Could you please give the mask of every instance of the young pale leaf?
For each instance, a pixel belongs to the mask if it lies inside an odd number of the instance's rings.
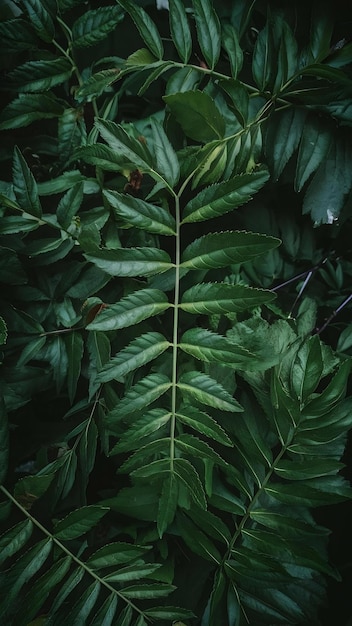
[[[232,77],[236,79],[237,75],[241,69],[243,64],[243,52],[241,47],[239,43],[239,39],[238,34],[236,30],[231,24],[225,23],[222,28],[222,45],[226,52],[228,56],[230,64]]]
[[[107,382],[114,379],[118,380],[122,380],[127,373],[133,371],[158,357],[161,354],[171,345],[164,336],[156,332],[150,332],[142,335],[133,341],[125,348],[120,351],[117,355],[107,362],[97,376],[97,382]]]
[[[195,91],[181,92],[162,97],[187,136],[196,141],[203,142],[208,142],[216,139],[220,139],[224,136],[225,128],[225,121],[223,116],[215,104],[214,100],[206,93],[198,90]]]
[[[170,474],[163,482],[162,489],[160,496],[157,518],[157,526],[159,537],[161,538],[168,527],[173,521],[176,512],[178,499],[178,486],[174,474]]]
[[[87,563],[88,567],[97,570],[115,567],[122,564],[130,563],[142,556],[150,550],[150,546],[143,546],[131,544],[124,542],[115,542],[106,545],[99,549],[88,558]]]
[[[0,536],[0,564],[6,559],[17,553],[27,542],[31,536],[33,529],[33,523],[29,520],[24,520]]]
[[[170,30],[173,42],[183,63],[187,64],[192,50],[192,39],[184,4],[182,0],[169,0],[169,16]]]
[[[233,367],[237,366],[243,368],[243,366],[254,358],[254,354],[238,345],[232,344],[224,337],[218,334],[203,328],[193,328],[188,330],[183,335],[179,347],[180,349],[196,358],[206,362],[217,362],[229,364]]]
[[[107,416],[108,422],[114,418],[123,419],[133,413],[145,408],[165,393],[170,388],[172,384],[169,378],[163,374],[154,373],[145,377],[129,389],[124,397],[118,404]]]
[[[222,410],[233,412],[243,411],[243,409],[235,399],[226,391],[222,385],[207,375],[196,371],[190,371],[183,374],[178,381],[177,385],[183,394],[190,396],[203,404]]]
[[[162,59],[164,51],[162,41],[156,26],[146,11],[130,0],[118,0],[119,4],[128,12],[135,24],[145,44],[156,58]]]
[[[31,587],[29,591],[23,599],[20,610],[16,613],[16,623],[19,626],[26,626],[29,624],[29,620],[33,619],[47,600],[49,595],[60,583],[69,570],[72,560],[70,556],[66,556],[54,563],[49,570],[44,573]]]
[[[13,161],[13,185],[16,198],[22,210],[36,217],[40,218],[42,213],[38,192],[37,184],[32,173],[29,168],[22,154],[19,149],[15,146]]]
[[[124,14],[119,6],[102,6],[96,9],[89,10],[82,14],[74,23],[72,27],[72,44],[75,48],[79,48],[93,45],[107,36],[123,18]]]
[[[265,183],[269,178],[269,174],[266,170],[263,170],[235,176],[229,180],[211,186],[204,189],[189,202],[185,207],[182,216],[182,223],[203,221],[223,215],[244,204],[250,200],[254,194],[262,188]]]
[[[111,593],[106,599],[100,608],[94,616],[93,620],[90,622],[90,626],[113,626],[115,617],[117,612],[117,608],[118,602],[117,594]]]
[[[182,405],[176,414],[176,417],[179,421],[188,426],[198,433],[205,435],[205,436],[226,446],[231,446],[233,445],[231,440],[221,426],[211,417],[209,415],[190,405]]]
[[[217,63],[220,55],[221,45],[221,28],[219,19],[212,5],[211,0],[192,0],[193,7],[199,45],[208,66],[213,70]]]
[[[165,294],[161,291],[156,289],[141,289],[121,299],[117,304],[109,306],[101,310],[96,317],[87,327],[88,330],[116,330],[137,324],[143,320],[156,315],[163,313],[170,305]]]
[[[34,121],[42,119],[48,119],[58,117],[63,113],[64,109],[63,102],[59,100],[52,94],[48,93],[46,94],[21,94],[13,101],[3,108],[0,117],[0,130],[12,129],[27,126]]]
[[[314,171],[316,171],[322,162],[326,158],[332,139],[332,134],[328,126],[321,121],[318,116],[309,116],[305,123],[302,133],[299,147],[295,178],[295,188],[297,192],[301,191],[304,185]]]
[[[279,246],[281,242],[277,238],[255,233],[240,231],[226,231],[228,232],[210,233],[197,239],[186,248],[183,254],[181,266],[190,269],[208,269],[224,267],[234,264],[243,263],[263,254]]]
[[[98,250],[93,253],[85,255],[88,261],[89,261],[111,276],[129,277],[142,276],[149,276],[164,272],[174,266],[169,256],[164,250],[157,248],[144,248],[140,248],[108,249]]]
[[[110,508],[94,505],[85,506],[71,512],[66,517],[55,524],[53,533],[57,539],[65,541],[74,539],[83,535],[96,525],[104,515],[106,515]]]
[[[52,19],[44,4],[39,0],[22,0],[28,14],[30,21],[39,37],[45,42],[49,43],[53,40],[55,33],[55,27]]]
[[[179,179],[180,173],[180,168],[177,156],[166,134],[162,125],[153,119],[150,120],[151,125],[153,142],[153,147],[156,158],[156,169],[168,183],[172,188],[176,185]]]
[[[35,61],[29,61],[25,63],[9,73],[9,79],[13,88],[18,92],[31,92],[46,91],[68,80],[72,74],[73,68],[69,60],[61,58],[51,60]]]
[[[175,221],[171,214],[164,208],[152,204],[130,195],[119,193],[115,191],[105,190],[103,193],[119,217],[121,217],[125,222],[148,232],[163,235],[175,235]]]
[[[189,288],[183,295],[180,308],[188,313],[209,315],[213,313],[220,314],[218,313],[242,312],[270,302],[275,299],[275,294],[267,290],[261,290],[237,284],[233,285],[225,283],[202,283]]]

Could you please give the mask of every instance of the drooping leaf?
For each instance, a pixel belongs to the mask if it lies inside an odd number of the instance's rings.
[[[303,187],[313,172],[317,170],[322,161],[325,159],[328,152],[331,140],[331,133],[328,126],[324,124],[316,117],[309,116],[305,122],[300,142],[296,169],[295,182],[295,187],[297,191],[301,191]]]
[[[153,142],[153,147],[156,158],[156,169],[170,185],[170,187],[174,187],[178,182],[180,174],[180,168],[177,156],[161,124],[152,119],[151,118],[151,123]]]
[[[152,332],[148,332],[135,339],[125,348],[121,350],[118,354],[105,364],[99,373],[97,378],[98,382],[106,382],[113,379],[120,380],[128,373],[155,359],[171,345],[161,333]]]
[[[224,118],[211,97],[207,93],[197,90],[195,91],[181,92],[164,96],[163,98],[167,105],[187,136],[199,142],[207,142],[224,137],[225,127]]]
[[[271,302],[276,297],[272,292],[253,288],[242,285],[233,285],[225,283],[201,283],[192,287],[184,292],[180,306],[181,309],[194,314],[202,314],[240,312]]]
[[[94,570],[99,570],[133,562],[150,550],[150,546],[142,546],[119,541],[119,542],[110,543],[100,548],[89,557],[86,564]]]
[[[87,622],[88,617],[92,611],[99,595],[101,584],[99,580],[94,580],[85,590],[80,597],[76,602],[67,617],[68,622],[74,624],[83,624]]]
[[[177,384],[182,393],[195,399],[203,404],[217,408],[221,410],[233,412],[242,411],[244,410],[239,404],[222,386],[222,385],[207,375],[196,371],[189,371],[189,372],[182,374]]]
[[[106,599],[100,608],[95,614],[93,619],[90,624],[93,626],[112,626],[116,615],[118,603],[118,599],[116,593],[111,593]]]
[[[19,149],[15,146],[13,162],[13,181],[16,198],[22,210],[36,217],[41,217],[42,211],[38,193],[37,185],[33,175],[28,166],[22,154]]]
[[[212,5],[211,0],[192,0],[192,4],[196,23],[197,35],[199,45],[205,60],[210,69],[213,69],[217,63],[219,58],[221,46],[221,29],[219,19]]]
[[[304,343],[302,347],[298,352],[292,368],[292,381],[294,389],[301,401],[305,402],[310,395],[315,391],[321,379],[323,372],[323,362],[321,345],[316,334],[309,341]]]
[[[83,355],[84,347],[82,335],[78,332],[74,331],[65,337],[65,342],[68,362],[67,377],[67,382],[69,398],[72,403],[76,394],[77,386],[81,371],[81,364]]]
[[[53,40],[55,33],[54,23],[44,4],[39,0],[22,0],[28,14],[30,21],[39,37],[45,42],[49,43]]]
[[[83,200],[83,186],[82,182],[78,182],[66,192],[66,193],[61,199],[58,205],[56,212],[57,217],[58,221],[64,229],[68,229],[74,217],[77,213],[80,207]]]
[[[244,204],[250,200],[253,195],[263,186],[269,177],[268,171],[262,170],[246,174],[236,176],[227,181],[216,184],[206,188],[196,195],[185,207],[183,211],[182,218],[183,223],[202,221],[223,215]]]
[[[174,475],[170,474],[163,482],[162,489],[160,496],[157,519],[157,525],[159,537],[161,538],[168,527],[172,522],[176,513],[178,497],[178,486]]]
[[[215,464],[222,466],[226,466],[227,464],[208,444],[192,435],[184,433],[178,436],[175,442],[176,447],[183,451],[185,454],[190,456],[194,458],[208,459]]]
[[[138,448],[143,444],[146,437],[148,438],[167,425],[170,420],[172,413],[163,409],[154,408],[146,412],[131,425],[110,452],[112,455],[119,452],[131,451]],[[110,427],[113,429],[114,424],[109,422]]]
[[[96,9],[89,10],[82,14],[74,23],[72,27],[72,43],[75,48],[79,48],[93,45],[106,37],[108,33],[114,29],[118,23],[122,21],[124,13],[119,6],[102,6]]]
[[[138,323],[147,318],[163,313],[170,305],[165,294],[159,290],[153,289],[141,289],[123,298],[116,304],[108,306],[102,309],[91,323],[87,325],[88,330],[115,330],[127,327]]]
[[[27,519],[17,524],[0,536],[0,563],[15,554],[26,544],[32,533],[33,527],[31,520]]]
[[[137,562],[134,564],[121,568],[110,574],[104,575],[104,580],[108,582],[128,582],[134,580],[138,580],[142,578],[147,578],[151,574],[155,572],[160,568],[160,564],[150,563],[141,563]]]
[[[123,7],[124,10],[128,12],[135,24],[144,42],[154,56],[160,59],[162,58],[164,53],[162,41],[156,26],[146,11],[129,0],[118,0],[119,4]]]
[[[174,267],[169,256],[164,250],[157,248],[141,248],[107,249],[98,250],[93,253],[85,254],[86,258],[106,273],[112,276],[128,277],[139,276],[149,276],[164,272],[170,268]]]
[[[119,217],[123,218],[125,222],[148,232],[164,235],[175,235],[175,221],[171,214],[165,209],[126,194],[122,194],[115,191],[104,190],[104,195],[107,199]]]
[[[184,514],[179,514],[177,518],[178,528],[182,537],[186,544],[191,550],[205,559],[213,563],[218,564],[221,562],[221,556],[219,551],[217,548],[207,535],[201,530]]]
[[[56,523],[54,527],[54,536],[60,540],[66,541],[74,539],[83,535],[91,529],[109,511],[109,508],[96,505],[89,505],[71,512],[64,518]]]
[[[93,74],[75,89],[75,99],[80,105],[91,101],[103,93],[109,87],[122,77],[124,73],[119,67],[102,70]],[[89,145],[86,146],[87,150],[95,148],[103,147],[105,146]]]
[[[197,239],[186,248],[183,254],[181,266],[190,269],[207,269],[225,267],[232,264],[242,263],[252,259],[280,245],[280,240],[276,238],[254,233],[241,231],[228,231],[219,233],[211,233]]]
[[[169,14],[170,30],[173,42],[183,63],[187,64],[192,50],[192,40],[186,12],[182,0],[169,0]]]
[[[278,115],[271,119],[268,130],[266,140],[266,152],[273,174],[275,181],[279,178],[286,165],[296,150],[302,137],[305,120],[305,112],[297,108],[292,108],[283,111]]]
[[[225,23],[222,29],[222,45],[226,52],[230,63],[232,77],[236,79],[237,76],[242,67],[243,63],[243,52],[239,42],[238,34],[235,28],[231,24]]]

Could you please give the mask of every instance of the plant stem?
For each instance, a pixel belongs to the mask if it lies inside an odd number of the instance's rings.
[[[171,415],[170,438],[170,465],[171,473],[173,470],[175,452],[174,447],[176,420],[177,398],[177,369],[178,347],[178,330],[179,300],[180,262],[180,252],[181,248],[180,241],[180,205],[179,196],[176,196],[175,201],[175,216],[176,226],[175,249],[175,278],[174,301],[173,332],[173,336],[172,343],[173,347],[172,362],[172,382]]]

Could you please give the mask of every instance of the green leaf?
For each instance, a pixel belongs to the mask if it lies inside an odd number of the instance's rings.
[[[330,531],[326,528],[317,525],[298,518],[295,516],[289,516],[282,513],[264,509],[255,509],[250,512],[250,518],[264,527],[272,529],[276,533],[283,537],[300,539],[304,538],[306,542],[312,541],[313,536],[328,535]]]
[[[58,522],[54,525],[54,535],[58,540],[66,541],[74,539],[83,535],[93,528],[108,512],[109,508],[96,505],[91,505],[89,506],[85,506],[70,513],[63,519]]]
[[[183,63],[187,64],[192,50],[192,40],[186,12],[182,0],[169,0],[169,15],[170,31],[173,42]]]
[[[67,379],[68,392],[70,401],[72,403],[76,394],[77,386],[81,371],[81,364],[84,348],[82,335],[78,332],[74,331],[65,337],[65,342],[68,360]]]
[[[275,294],[267,290],[261,290],[237,284],[233,285],[225,283],[201,283],[192,287],[184,292],[180,306],[182,310],[199,315],[203,314],[208,315],[214,313],[232,313],[242,312],[270,302],[275,298]]]
[[[114,357],[103,366],[97,377],[97,382],[107,382],[114,379],[121,380],[130,372],[155,359],[167,349],[171,345],[162,334],[155,332],[148,332],[133,340],[127,347],[123,349]]]
[[[112,455],[117,453],[136,449],[143,445],[145,437],[149,437],[165,426],[170,420],[172,413],[162,409],[155,408],[148,411],[135,421],[132,426],[128,428],[124,435],[113,448],[110,453]],[[113,429],[114,424],[109,422],[108,425]]]
[[[217,63],[220,55],[221,45],[221,31],[220,22],[210,0],[192,0],[192,2],[196,24],[198,41],[205,60],[210,69],[213,69]]]
[[[233,77],[235,80],[242,67],[243,63],[243,52],[239,42],[239,38],[236,30],[231,24],[225,23],[222,28],[222,45],[226,52],[230,63],[232,77]]]
[[[45,42],[49,43],[53,40],[55,33],[55,29],[53,21],[50,15],[41,0],[22,0],[28,14],[30,20],[38,36]]]
[[[123,73],[119,67],[102,70],[91,75],[79,86],[75,89],[74,93],[76,101],[81,104],[92,101],[95,98],[102,94],[105,90],[122,77]],[[87,150],[95,148],[98,149],[99,146],[91,146],[86,146]]]
[[[268,485],[264,488],[265,492],[279,501],[294,506],[307,506],[311,508],[319,506],[332,504],[351,499],[352,492],[347,483],[341,484],[340,476],[330,476],[330,481],[324,479],[325,483],[318,483],[319,479],[313,479],[308,482],[300,481],[296,482]]]
[[[145,66],[157,63],[159,64],[155,56],[151,54],[149,50],[145,48],[140,48],[128,56],[125,62],[127,67],[131,66],[132,67]]]
[[[106,249],[98,250],[91,254],[86,254],[85,257],[106,273],[112,276],[128,277],[141,276],[149,276],[161,273],[173,267],[174,267],[169,256],[164,250],[157,248],[142,248]]]
[[[197,222],[202,221],[223,215],[244,204],[252,198],[253,194],[260,190],[270,176],[267,171],[263,170],[235,176],[229,180],[211,186],[204,189],[199,193],[185,206],[182,216],[182,223]]]
[[[116,330],[137,324],[143,320],[156,315],[163,313],[170,305],[166,296],[162,291],[155,289],[141,289],[123,298],[116,304],[108,306],[102,309],[91,323],[87,327],[88,330]]]
[[[200,433],[211,439],[220,443],[226,446],[231,446],[233,445],[231,440],[221,426],[210,416],[196,408],[189,405],[182,405],[176,414],[177,419],[184,424],[192,428],[195,432]]]
[[[89,10],[82,14],[74,23],[72,27],[72,44],[75,48],[79,48],[93,45],[105,38],[116,26],[123,18],[124,14],[119,6],[102,6],[97,9]]]
[[[195,616],[191,611],[183,608],[167,606],[161,606],[159,607],[152,607],[145,610],[144,613],[150,617],[157,619],[173,620],[178,619],[190,619]],[[173,626],[185,626],[180,622],[173,622]]]
[[[17,524],[0,536],[0,563],[2,563],[8,558],[17,553],[27,542],[31,536],[33,529],[32,521],[28,519]]]
[[[101,583],[96,580],[88,586],[84,591],[70,612],[67,617],[67,622],[74,625],[85,624],[98,598],[101,586]]]
[[[218,233],[210,233],[197,239],[186,248],[183,254],[181,266],[190,269],[207,269],[224,267],[234,264],[241,263],[248,261],[273,249],[280,245],[280,240],[276,238],[254,233],[241,231],[229,231]]]
[[[63,103],[50,93],[45,94],[21,94],[13,101],[3,108],[0,117],[0,130],[12,129],[27,126],[36,120],[47,119],[58,117],[63,114],[64,108]]]
[[[203,142],[207,142],[224,137],[225,127],[225,121],[223,116],[215,104],[214,100],[206,93],[197,90],[195,91],[181,92],[164,96],[163,98],[167,105],[187,136],[196,141]]]
[[[203,487],[198,473],[193,466],[188,460],[180,458],[174,459],[174,466],[173,466],[175,475],[178,479],[187,489],[191,496],[193,501],[202,509],[206,509],[207,504]]]
[[[203,404],[222,410],[233,412],[243,411],[243,409],[238,403],[222,386],[222,385],[207,375],[196,371],[190,371],[182,374],[177,384],[182,393],[190,396]]]
[[[13,88],[18,92],[31,92],[46,91],[57,85],[69,80],[73,70],[72,64],[65,58],[57,58],[57,59],[38,61],[29,61],[18,67],[10,73],[8,77]]]
[[[310,42],[309,46],[310,52],[314,61],[318,62],[324,59],[330,53],[331,38],[333,31],[333,27],[334,21],[332,15],[332,7],[329,7],[327,3],[324,3],[321,7],[320,3],[314,2],[313,4],[310,31]]]
[[[322,377],[324,368],[321,345],[318,336],[316,335],[306,341],[298,352],[292,368],[292,381],[294,389],[300,400],[305,402],[308,398],[316,389]]]
[[[50,625],[54,624],[57,613],[61,606],[65,603],[66,599],[72,591],[76,589],[83,577],[85,572],[83,568],[75,568],[70,576],[57,588],[57,592],[55,597],[50,608],[50,618],[47,618]]]
[[[145,231],[162,235],[175,235],[175,220],[167,210],[129,195],[119,193],[115,191],[104,190],[104,195],[113,208],[115,213],[127,223],[132,225]]]
[[[325,476],[323,475],[336,474],[345,465],[333,459],[326,458],[316,459],[305,459],[301,461],[294,461],[285,459],[281,459],[275,466],[275,473],[282,478],[293,481],[298,480],[303,480]]]
[[[172,384],[169,378],[163,374],[152,373],[145,377],[129,389],[123,398],[118,404],[117,407],[108,414],[107,419],[110,420],[115,418],[120,419],[127,417],[131,414],[145,408],[165,393],[170,388]]]
[[[321,224],[331,224],[338,218],[344,204],[347,195],[350,191],[352,187],[352,151],[349,143],[341,139],[340,141],[332,142],[330,149],[326,157],[321,163],[309,185],[303,201],[303,214],[309,213],[316,227]]]
[[[40,569],[47,559],[52,549],[52,540],[44,539],[33,546],[18,559],[6,573],[6,578],[2,580],[2,598],[0,602],[0,615],[4,615],[13,605],[17,601],[23,587]]]
[[[20,18],[13,18],[15,19],[3,20],[0,24],[0,39],[2,47],[8,53],[32,50],[36,49],[38,45],[38,41],[33,28],[30,25],[27,20]]]
[[[171,474],[163,481],[162,490],[160,495],[157,518],[157,527],[159,536],[161,539],[169,526],[173,521],[177,509],[178,493],[178,486],[174,475]]]
[[[65,171],[67,172],[49,181],[43,182],[38,184],[39,196],[46,196],[64,192],[72,187],[76,183],[83,182],[83,192],[86,194],[92,194],[97,193],[100,189],[99,185],[95,179],[88,179],[78,170]],[[96,221],[97,217],[101,217],[100,213],[93,212],[93,220]]]
[[[83,182],[78,182],[70,189],[67,192],[61,199],[57,207],[56,214],[59,223],[64,229],[68,229],[74,217],[78,212],[83,200]]]
[[[37,184],[32,173],[29,168],[22,154],[19,149],[15,146],[13,162],[13,181],[15,196],[22,210],[36,217],[41,217],[42,212],[38,192]]]
[[[331,142],[331,133],[328,126],[321,121],[318,116],[309,116],[306,120],[302,133],[298,154],[295,179],[295,187],[296,191],[301,191],[304,185],[314,171],[316,171],[322,162],[326,158]]]
[[[130,563],[143,555],[150,550],[150,546],[145,546],[130,544],[126,542],[116,542],[105,545],[90,556],[87,561],[87,566],[95,570],[101,570],[107,568],[115,567],[122,564]]]
[[[93,620],[90,622],[90,626],[111,626],[113,625],[117,610],[118,600],[116,593],[111,593],[106,599],[100,608],[94,616]]]
[[[146,563],[140,564],[137,562],[135,564],[121,568],[114,572],[103,577],[105,582],[126,582],[134,580],[138,580],[142,578],[145,578],[154,573],[158,569],[160,568],[160,564],[144,564]]]
[[[208,444],[192,435],[188,434],[181,434],[176,438],[175,442],[175,446],[181,450],[186,454],[194,458],[199,458],[203,460],[208,459],[217,465],[226,466],[227,464]]]
[[[177,523],[181,536],[191,551],[199,555],[206,560],[219,565],[221,562],[221,556],[219,551],[206,534],[201,531],[185,514],[179,514],[177,517]]]
[[[96,119],[95,125],[102,137],[117,154],[117,155],[121,155],[130,163],[144,171],[152,170],[153,162],[152,156],[145,143],[129,135],[123,127],[111,121],[100,119]]]
[[[180,173],[180,169],[178,159],[176,154],[166,134],[162,125],[153,119],[150,119],[152,133],[153,147],[156,158],[156,169],[172,188],[176,185],[179,179]]]
[[[128,12],[136,26],[144,42],[155,57],[162,59],[164,51],[162,41],[156,26],[146,11],[129,0],[118,0],[119,4],[123,7],[124,10]]]
[[[239,345],[232,344],[224,337],[218,334],[203,328],[193,328],[186,331],[183,335],[179,344],[179,348],[188,354],[190,354],[196,358],[206,362],[217,362],[229,364],[233,367],[242,367],[256,356]]]
[[[8,334],[7,330],[7,326],[4,319],[1,316],[0,319],[0,345],[2,345],[6,344]]]
[[[16,623],[20,626],[27,626],[30,620],[35,617],[46,602],[49,595],[60,583],[69,570],[72,560],[70,556],[66,556],[56,562],[31,586],[30,590],[23,599],[20,610],[16,613]]]
[[[175,588],[174,586],[167,584],[159,583],[157,584],[141,584],[128,586],[123,588],[123,596],[129,599],[137,599],[139,600],[150,599],[168,596]],[[135,626],[147,626],[142,614],[135,624]]]
[[[305,112],[297,108],[291,108],[283,111],[271,118],[266,137],[266,152],[273,174],[274,179],[278,180],[283,170],[297,148],[303,134],[303,130],[306,116]]]

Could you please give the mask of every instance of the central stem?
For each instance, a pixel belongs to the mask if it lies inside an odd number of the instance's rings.
[[[174,461],[174,445],[176,422],[177,396],[177,368],[178,346],[178,326],[179,304],[179,297],[180,293],[179,289],[180,273],[180,253],[181,249],[180,242],[180,205],[179,196],[175,196],[175,217],[176,225],[175,248],[175,277],[174,300],[173,334],[172,345],[173,345],[172,362],[172,387],[171,410],[170,443],[170,470],[173,471]]]

